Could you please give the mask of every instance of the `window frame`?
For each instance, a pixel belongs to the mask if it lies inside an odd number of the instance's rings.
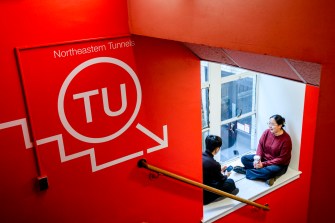
[[[256,101],[258,90],[257,73],[255,72],[240,68],[208,61],[201,61],[201,73],[202,77],[201,84],[201,90],[208,88],[208,98],[209,124],[207,128],[202,128],[202,132],[203,136],[207,131],[209,134],[213,134],[221,136],[221,128],[223,125],[249,117],[254,116],[250,134],[251,134],[251,143],[249,152],[256,151],[256,131],[257,105],[257,99]],[[223,84],[239,80],[248,77],[254,77],[253,86],[252,107],[252,111],[242,115],[233,117],[225,120],[221,120],[221,88],[222,84]],[[231,71],[237,74],[221,77],[221,73],[224,68]],[[221,163],[229,162],[229,160],[225,161],[221,161],[221,149],[220,152],[216,154],[214,158]],[[204,139],[203,137],[202,147],[202,151],[204,151]],[[208,80],[204,82],[206,74],[208,79]],[[230,159],[237,158],[234,157]]]
[[[253,201],[266,195],[300,178],[301,171],[299,170],[302,130],[306,93],[306,84],[279,77],[259,73],[258,78],[256,91],[257,95],[256,105],[258,122],[256,123],[257,127],[256,132],[261,133],[268,127],[265,121],[272,115],[276,113],[282,114],[286,118],[287,122],[285,129],[291,136],[293,146],[292,151],[292,158],[287,172],[276,180],[273,186],[269,187],[264,181],[246,179],[245,175],[233,172],[230,177],[234,180],[236,185],[240,190],[237,196]],[[238,209],[246,205],[236,200],[226,198],[222,200],[208,204],[203,206],[204,215],[202,221],[204,223],[213,222]],[[234,159],[220,164],[222,165],[241,165],[241,155]],[[261,135],[257,135],[256,143],[257,145]]]

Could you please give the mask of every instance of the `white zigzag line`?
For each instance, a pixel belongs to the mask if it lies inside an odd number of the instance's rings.
[[[57,141],[60,155],[61,162],[65,162],[71,160],[88,155],[90,156],[92,171],[93,172],[112,166],[143,155],[143,151],[141,151],[122,157],[100,165],[96,165],[96,161],[94,148],[89,149],[84,151],[69,155],[66,155],[64,145],[62,134],[57,135],[53,136],[42,139],[36,141],[37,145],[41,145],[50,142]],[[8,128],[17,126],[21,126],[22,131],[25,145],[26,149],[32,148],[34,146],[30,140],[28,127],[27,123],[26,118],[20,119],[3,123],[0,124],[0,130]],[[166,134],[164,130],[164,135]]]
[[[92,172],[94,172],[120,163],[140,156],[143,155],[143,151],[141,151],[122,157],[100,165],[97,165],[96,160],[94,148],[93,148],[80,152],[69,155],[65,154],[64,144],[62,134],[58,134],[58,135],[53,136],[39,140],[36,141],[37,145],[41,145],[47,143],[55,141],[57,141],[60,155],[61,162],[63,162],[71,160],[88,155],[90,156],[91,165],[92,169]]]
[[[20,119],[3,123],[0,124],[0,130],[12,127],[21,125],[21,127],[24,139],[26,149],[32,148],[33,146],[31,140],[30,142],[29,132],[27,124],[26,118],[22,118],[24,119]]]

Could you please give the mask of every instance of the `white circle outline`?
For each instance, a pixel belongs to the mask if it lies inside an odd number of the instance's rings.
[[[122,61],[114,58],[108,57],[98,57],[86,61],[77,66],[67,77],[63,83],[59,93],[58,100],[58,113],[62,124],[67,131],[74,137],[81,141],[89,143],[101,143],[109,141],[119,136],[127,130],[134,121],[139,111],[141,103],[142,96],[141,92],[141,88],[139,80],[135,72],[131,68],[131,67]],[[69,123],[66,117],[64,107],[64,100],[67,89],[74,77],[81,71],[86,68],[90,66],[99,63],[109,63],[117,65],[123,68],[126,72],[130,74],[135,84],[137,96],[137,100],[136,105],[134,111],[132,115],[126,124],[120,129],[116,132],[110,135],[104,137],[96,138],[86,136],[79,133],[75,130],[72,127]]]

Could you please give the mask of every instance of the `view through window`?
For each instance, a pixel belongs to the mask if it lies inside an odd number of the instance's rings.
[[[223,144],[217,161],[223,162],[249,152],[255,149],[256,100],[257,78],[257,73],[236,67],[203,61],[201,63],[201,75],[202,115],[202,133],[203,143],[202,147],[205,151],[205,139],[208,134],[212,134],[219,135],[223,140]]]

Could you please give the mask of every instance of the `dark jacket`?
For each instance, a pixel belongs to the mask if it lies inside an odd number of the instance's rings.
[[[207,151],[202,154],[203,169],[203,183],[208,186],[230,193],[232,193],[236,188],[235,182],[231,179],[227,179],[227,176],[222,174],[221,169],[221,167],[220,163],[215,160],[213,155],[208,151]],[[210,203],[214,201],[221,196],[204,190],[203,193],[203,202],[205,205]]]
[[[208,151],[205,151],[202,156],[203,174],[203,183],[206,185],[213,187],[217,189],[222,189],[223,185],[223,183],[227,180],[227,176],[222,174],[221,170],[221,166],[220,163],[215,160],[212,154]]]

